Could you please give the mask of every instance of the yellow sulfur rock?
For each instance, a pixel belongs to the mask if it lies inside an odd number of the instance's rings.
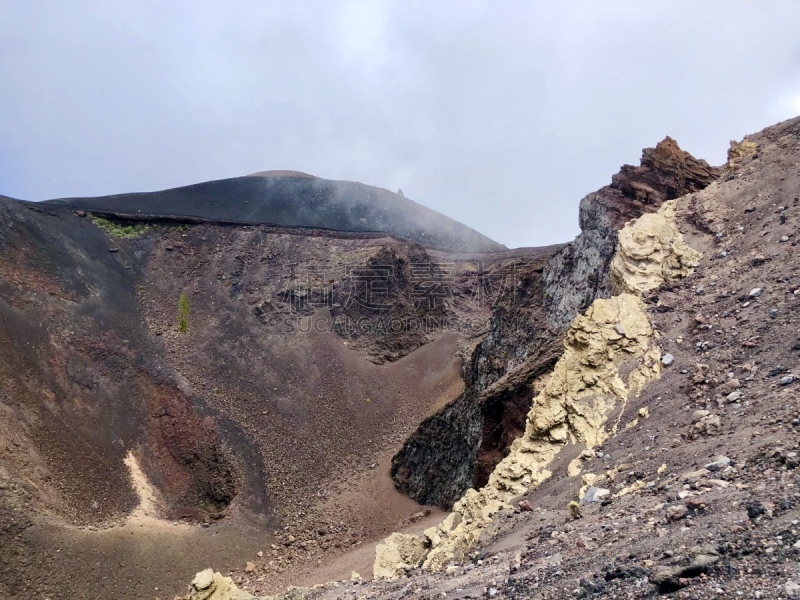
[[[675,223],[676,204],[674,200],[664,203],[658,212],[644,215],[638,219],[627,224],[619,234],[619,242],[617,251],[611,265],[611,280],[614,287],[618,292],[642,293],[653,289],[665,281],[671,281],[688,275],[696,265],[701,255],[685,243]]]
[[[431,549],[423,566],[432,570],[440,569],[452,560],[461,560],[499,509],[510,501],[551,476],[548,466],[565,445],[579,443],[591,448],[601,444],[609,435],[605,425],[614,412],[621,413],[633,390],[637,394],[644,383],[659,376],[659,352],[649,351],[652,332],[641,299],[630,293],[608,299],[597,299],[585,314],[576,318],[565,339],[565,350],[546,386],[536,398],[529,414],[525,433],[513,443],[510,453],[496,468],[485,487],[479,491],[470,490],[454,506],[453,511],[440,525],[424,533],[431,543]]]
[[[204,571],[198,572],[191,584],[189,596],[190,600],[255,600],[255,597],[239,589],[230,578],[225,577],[218,572],[214,572],[211,568]]]
[[[408,570],[419,566],[425,556],[427,550],[423,541],[415,536],[398,533],[394,533],[385,539],[383,544],[379,544],[376,549],[376,558],[373,568],[373,578],[378,579],[395,579],[404,574]]]
[[[757,148],[757,144],[746,139],[739,143],[735,141],[730,141],[730,147],[728,151],[728,167],[731,168],[735,166],[738,161],[747,156],[754,154]]]
[[[617,498],[636,492],[646,487],[647,482],[643,480],[639,480],[628,486],[619,491],[615,496]]]

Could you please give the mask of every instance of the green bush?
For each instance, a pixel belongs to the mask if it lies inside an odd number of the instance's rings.
[[[189,325],[189,302],[185,293],[181,293],[179,301],[178,314],[178,328],[180,332],[185,333],[188,331]]]
[[[91,214],[87,215],[91,222],[111,236],[118,238],[129,239],[139,237],[148,231],[149,227],[143,224],[133,224],[127,225]]]

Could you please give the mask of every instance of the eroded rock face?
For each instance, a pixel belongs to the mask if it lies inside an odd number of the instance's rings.
[[[608,299],[597,298],[586,313],[575,318],[565,338],[564,351],[542,391],[535,397],[523,436],[514,441],[508,456],[500,462],[484,487],[479,490],[471,489],[454,505],[452,513],[438,526],[428,529],[419,543],[431,546],[422,567],[437,571],[452,561],[462,559],[492,521],[493,515],[513,498],[522,494],[551,476],[550,464],[566,445],[580,444],[590,449],[602,443],[617,426],[607,425],[612,415],[621,411],[630,399],[636,397],[647,383],[660,376],[660,356],[640,293],[654,288],[665,281],[688,274],[700,255],[685,244],[675,224],[675,206],[671,203],[654,215],[647,215],[629,223],[620,234],[621,246],[613,260],[616,285],[621,293]],[[392,573],[384,561],[380,571]],[[638,269],[637,256],[641,258],[643,272]]]
[[[477,447],[480,440],[481,426],[480,408],[473,395],[465,393],[440,411],[422,422],[415,432],[408,438],[401,449],[392,459],[391,476],[398,490],[422,504],[439,506],[448,509],[472,485]]]
[[[720,170],[680,149],[674,139],[667,137],[654,148],[644,148],[640,166],[624,165],[618,174],[613,176],[611,184],[583,198],[580,203],[579,220],[582,233],[548,264],[544,274],[546,299],[545,306],[549,325],[555,328],[567,327],[577,313],[586,309],[596,297],[609,297],[612,293],[609,275],[610,263],[616,252],[617,232],[630,220],[655,211],[666,201],[705,188],[720,175]]]
[[[662,204],[677,196],[704,188],[719,175],[719,170],[681,150],[672,138],[666,138],[654,148],[644,149],[639,167],[624,165],[609,185],[582,198],[578,217],[582,232],[571,244],[555,249],[544,264],[532,265],[520,276],[516,286],[496,299],[488,335],[473,351],[465,373],[467,389],[459,399],[422,423],[393,460],[392,476],[398,489],[419,502],[448,509],[470,486],[486,484],[488,474],[510,450],[510,438],[525,428],[524,416],[529,409],[531,400],[530,383],[552,368],[560,353],[561,340],[576,315],[588,309],[596,298],[609,298],[614,292],[611,279],[611,264],[617,250],[618,231],[630,220],[658,211]],[[672,232],[662,232],[668,238]]]
[[[525,433],[513,443],[510,454],[497,466],[486,486],[479,491],[471,489],[454,506],[453,513],[440,525],[425,532],[433,547],[423,565],[436,571],[453,559],[460,560],[479,537],[484,527],[490,523],[493,514],[510,500],[551,476],[548,466],[565,445],[579,443],[591,448],[602,443],[608,435],[606,423],[612,413],[617,411],[647,383],[659,375],[659,350],[651,345],[652,333],[642,301],[632,293],[596,300],[585,315],[577,317],[565,340],[565,351],[543,391],[536,398],[529,414]],[[627,377],[621,374],[632,367]]]
[[[474,484],[476,477],[483,483],[511,446],[506,434],[511,431],[516,438],[522,430],[532,397],[525,387],[528,378],[508,382],[508,374],[528,369],[542,357],[546,364],[541,368],[552,368],[556,358],[542,349],[553,340],[553,335],[545,325],[542,307],[543,282],[542,273],[546,264],[560,247],[544,249],[540,255],[499,268],[506,277],[493,305],[489,330],[485,338],[474,349],[464,369],[466,390],[458,399],[423,422],[393,459],[391,475],[398,489],[423,504],[432,504],[448,509]]]
[[[579,312],[586,310],[594,298],[610,296],[610,288],[607,276],[610,261],[615,251],[617,230],[612,214],[622,198],[620,193],[607,188],[588,195],[581,200],[579,210],[579,220],[582,233],[569,245],[551,260],[544,272],[545,290],[545,307],[548,325],[556,331],[566,327]]]
[[[667,136],[654,148],[644,149],[639,168],[629,165],[623,166],[618,174],[613,176],[611,186],[621,191],[625,197],[635,199],[646,204],[658,204],[704,188],[719,175],[719,169],[710,166],[705,160],[695,158],[690,154],[680,148],[675,140]]]
[[[378,249],[373,256],[366,260],[364,266],[351,266],[350,273],[332,288],[331,317],[348,326],[341,329],[340,334],[348,339],[352,347],[369,352],[372,362],[381,363],[398,359],[436,338],[437,324],[441,324],[449,314],[444,302],[430,303],[415,301],[414,290],[413,270],[416,265],[429,265],[435,262],[420,245],[394,242]],[[371,276],[387,274],[384,292],[380,301],[374,303],[386,302],[386,306],[366,305],[355,300],[362,296],[365,283],[365,272]],[[431,325],[428,332],[413,325],[424,322]],[[389,335],[387,324],[396,325]],[[380,285],[382,281],[376,280],[375,285]]]

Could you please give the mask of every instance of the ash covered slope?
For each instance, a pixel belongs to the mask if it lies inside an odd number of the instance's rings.
[[[122,563],[136,545],[136,538],[118,527],[136,510],[140,497],[124,461],[133,459],[158,490],[163,518],[179,519],[188,513],[198,520],[212,519],[225,514],[234,498],[241,497],[243,510],[254,523],[267,523],[268,499],[263,480],[262,458],[242,435],[240,427],[209,407],[203,396],[185,387],[164,349],[147,330],[136,296],[144,248],[110,240],[101,229],[76,215],[53,215],[37,206],[0,196],[0,557],[0,598],[50,597],[54,598],[120,597],[113,577],[81,586],[82,572],[102,563]],[[162,549],[157,563],[161,573],[178,578],[188,564],[180,556]],[[118,525],[90,539],[85,532]]]
[[[132,193],[90,198],[72,198],[47,201],[48,205],[136,219],[171,218],[187,218],[205,221],[275,225],[285,227],[315,228],[351,232],[382,232],[415,242],[426,247],[457,251],[498,251],[506,248],[468,227],[402,196],[383,189],[353,182],[327,180],[298,173],[279,171],[208,182],[156,192]]]
[[[127,227],[91,219],[78,209],[0,199],[0,557],[0,598],[144,598],[156,587],[171,598],[201,563],[243,564],[275,541],[272,527],[280,521],[285,538],[300,537],[296,546],[288,545],[270,579],[282,582],[301,565],[327,561],[360,540],[379,539],[421,508],[395,491],[387,475],[391,456],[431,408],[448,402],[461,391],[461,335],[443,329],[445,321],[488,318],[491,302],[471,298],[479,262],[490,272],[506,262],[528,262],[558,249],[508,251],[482,255],[426,250],[421,245],[386,234],[168,220]],[[456,263],[452,296],[433,303],[415,303],[411,264]],[[358,273],[370,269],[393,274],[378,302],[366,301]],[[188,332],[179,330],[177,304],[185,292],[191,305]],[[385,322],[431,323],[429,328],[386,331]],[[300,326],[313,316],[324,327],[309,330]],[[376,488],[384,490],[380,502],[372,502]],[[345,503],[358,496],[355,511]]]

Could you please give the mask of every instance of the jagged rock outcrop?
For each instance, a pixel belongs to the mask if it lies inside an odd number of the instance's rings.
[[[703,189],[719,176],[719,170],[681,150],[672,138],[667,137],[654,148],[644,148],[640,166],[624,165],[611,184],[583,198],[580,204],[579,221],[582,232],[572,243],[554,251],[544,263],[529,266],[520,276],[515,286],[497,298],[486,338],[476,346],[466,367],[466,390],[459,399],[422,423],[393,460],[392,475],[397,488],[419,502],[448,509],[471,486],[484,484],[493,468],[508,452],[512,441],[525,427],[524,415],[528,412],[532,398],[530,383],[555,365],[563,336],[576,315],[585,310],[597,299],[612,296],[611,263],[617,249],[618,231],[630,220],[657,211],[662,204],[683,194]]]
[[[741,142],[736,142],[735,140],[731,140],[727,155],[728,161],[727,168],[734,168],[742,159],[755,153],[757,146],[757,144],[746,138]]]
[[[656,213],[628,223],[620,235],[621,247],[612,261],[615,284],[622,292],[608,299],[598,298],[585,313],[575,318],[565,338],[565,348],[544,388],[535,398],[527,419],[525,434],[513,442],[509,455],[500,462],[484,487],[479,490],[469,489],[442,523],[427,530],[418,544],[431,546],[423,564],[426,569],[438,570],[453,560],[462,560],[491,522],[493,515],[510,501],[551,476],[550,464],[566,445],[582,444],[587,450],[602,444],[617,424],[607,425],[613,414],[620,414],[630,399],[637,396],[647,383],[660,376],[660,355],[640,292],[648,291],[665,282],[688,274],[700,255],[685,244],[675,224],[675,204],[669,201]],[[380,572],[393,573],[383,557]]]
[[[549,325],[555,328],[565,328],[578,312],[586,309],[595,298],[611,296],[612,291],[609,275],[610,262],[616,251],[617,233],[625,223],[644,214],[657,211],[663,202],[705,188],[720,175],[720,170],[680,149],[674,139],[667,137],[654,148],[644,148],[639,168],[625,164],[617,175],[613,175],[611,184],[584,197],[580,202],[579,220],[582,233],[548,264],[544,274],[546,293],[545,305]]]
[[[624,165],[618,174],[613,176],[611,187],[620,190],[626,198],[632,198],[644,204],[660,204],[665,200],[674,199],[689,193],[702,189],[719,176],[719,169],[712,167],[704,160],[695,158],[690,154],[680,148],[675,140],[667,136],[654,148],[644,149],[639,167]]]

